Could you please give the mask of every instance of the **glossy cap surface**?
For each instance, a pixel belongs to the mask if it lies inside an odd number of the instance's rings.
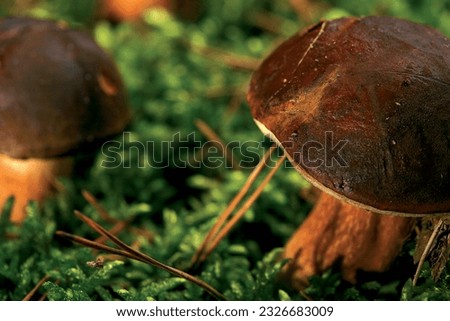
[[[255,120],[263,131],[278,141],[298,170],[311,182],[330,194],[371,211],[404,215],[446,213],[450,212],[450,40],[429,27],[390,17],[366,17],[361,19],[347,18],[322,22],[288,39],[266,58],[252,77],[248,94],[248,101]]]

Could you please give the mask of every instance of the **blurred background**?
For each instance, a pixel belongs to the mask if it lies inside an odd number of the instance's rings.
[[[116,138],[124,144],[121,167],[109,168],[100,165],[107,157],[100,152],[95,155],[94,166],[72,179],[61,180],[64,192],[40,207],[31,205],[27,219],[21,228],[3,222],[0,228],[0,300],[20,300],[46,275],[46,283],[32,298],[83,300],[146,300],[196,300],[209,298],[203,291],[185,281],[143,264],[111,258],[101,270],[92,269],[84,263],[93,260],[98,253],[62,240],[54,235],[55,230],[63,230],[92,239],[98,237],[73,216],[73,210],[78,209],[109,227],[113,224],[100,216],[81,196],[81,190],[87,190],[95,196],[114,220],[127,222],[117,235],[126,242],[168,264],[186,269],[193,254],[220,213],[239,190],[269,144],[254,124],[246,102],[246,92],[251,73],[271,50],[295,32],[322,19],[331,19],[345,16],[390,15],[429,25],[450,36],[450,0],[425,1],[359,0],[114,0],[3,0],[0,4],[0,16],[29,16],[66,22],[71,27],[85,30],[114,58],[122,75],[133,112],[133,120],[128,129],[129,135]],[[415,273],[412,261],[413,242],[407,245],[392,269],[383,275],[363,275],[358,285],[342,282],[338,271],[330,271],[313,279],[304,293],[293,293],[276,282],[281,263],[276,260],[285,242],[310,210],[313,202],[308,184],[290,166],[285,166],[276,175],[244,218],[204,264],[197,275],[233,300],[334,299],[349,300],[450,299],[450,275],[445,271],[439,283],[433,284],[426,266],[423,273],[426,282],[413,289],[408,279]],[[199,142],[205,147],[210,139],[238,148],[218,166],[213,157],[224,157],[221,148],[195,149]],[[152,142],[151,154],[136,149],[137,142]],[[181,148],[169,149],[167,144]]]

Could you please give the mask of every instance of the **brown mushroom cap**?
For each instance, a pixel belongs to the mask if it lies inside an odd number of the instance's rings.
[[[130,111],[127,105],[123,83],[116,67],[112,60],[94,41],[88,34],[66,28],[58,23],[27,18],[5,18],[0,21],[0,153],[16,158],[44,158],[70,154],[82,147],[91,146],[123,130],[130,118]]]
[[[375,212],[405,215],[450,213],[450,40],[429,27],[390,17],[366,17],[361,19],[347,18],[322,22],[288,39],[266,58],[252,77],[248,97],[252,114],[262,130],[276,139],[299,171],[314,184],[334,196]]]

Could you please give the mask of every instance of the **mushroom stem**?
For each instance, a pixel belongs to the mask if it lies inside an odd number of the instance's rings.
[[[4,207],[5,201],[13,195],[15,199],[10,218],[13,223],[21,223],[25,217],[25,209],[29,201],[41,201],[50,195],[56,190],[56,178],[60,176],[70,176],[73,166],[73,157],[65,157],[45,159],[14,159],[4,155],[0,155],[0,207]]]
[[[284,257],[292,259],[285,267],[283,271],[283,278],[291,284],[296,289],[304,288],[308,283],[308,277],[325,271],[340,260],[342,276],[347,281],[355,283],[358,270],[373,272],[382,272],[386,270],[400,251],[404,242],[410,234],[414,225],[415,219],[410,217],[390,216],[377,214],[357,207],[339,200],[323,192],[314,208],[302,225],[298,228],[285,247]]]

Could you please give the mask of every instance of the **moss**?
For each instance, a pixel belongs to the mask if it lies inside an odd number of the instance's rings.
[[[113,24],[95,18],[93,1],[84,1],[86,5],[62,5],[60,1],[31,1],[33,6],[21,9],[22,13],[41,17],[66,20],[72,25],[89,29],[99,43],[114,57],[124,78],[135,117],[129,129],[129,136],[118,136],[117,140],[124,143],[121,166],[114,168],[102,166],[107,159],[100,151],[95,155],[94,166],[82,175],[62,181],[63,192],[40,207],[30,204],[28,217],[21,228],[7,222],[8,204],[0,220],[0,300],[20,300],[46,275],[47,280],[32,299],[37,299],[44,295],[47,300],[211,300],[210,296],[197,286],[146,264],[125,259],[75,245],[55,235],[55,230],[62,230],[91,239],[99,237],[73,215],[73,210],[79,210],[109,229],[116,223],[104,219],[82,196],[82,190],[90,191],[108,212],[112,221],[127,221],[127,226],[117,235],[125,242],[163,262],[184,269],[189,269],[191,258],[219,214],[227,205],[243,184],[268,144],[254,125],[245,102],[245,93],[250,73],[247,69],[234,66],[222,53],[233,53],[235,59],[259,59],[268,54],[274,44],[307,23],[298,19],[286,1],[257,0],[245,1],[202,1],[202,15],[195,21],[188,21],[159,12],[147,12],[140,22]],[[418,287],[412,287],[410,279],[398,275],[405,265],[410,267],[411,255],[406,249],[401,259],[386,276],[368,275],[357,285],[345,284],[334,269],[311,279],[311,285],[302,293],[292,293],[277,280],[277,273],[284,264],[276,259],[286,240],[312,207],[298,196],[299,189],[308,185],[293,169],[283,168],[278,172],[243,220],[217,248],[200,269],[191,272],[233,300],[302,300],[306,298],[321,300],[447,300],[450,296],[450,280],[448,266],[439,282],[433,282],[426,267]],[[394,2],[381,0],[361,2],[330,0],[316,17],[347,14],[364,15],[380,13],[394,15],[430,24],[450,35],[449,2],[441,0],[430,5],[428,1]],[[226,167],[224,162],[217,167],[213,159],[197,161],[203,155],[197,147],[206,143],[207,139],[194,124],[197,119],[202,119],[226,142],[246,147],[235,151],[234,158],[246,166],[237,171]],[[269,32],[264,24],[272,21],[270,17],[277,17],[281,26],[280,34]],[[17,12],[18,8],[7,1],[0,5],[0,14],[4,15]],[[92,268],[85,263],[95,260],[100,254],[106,258],[103,268]],[[134,147],[137,141],[151,142],[149,155]],[[173,154],[170,146],[184,147],[180,153]]]

